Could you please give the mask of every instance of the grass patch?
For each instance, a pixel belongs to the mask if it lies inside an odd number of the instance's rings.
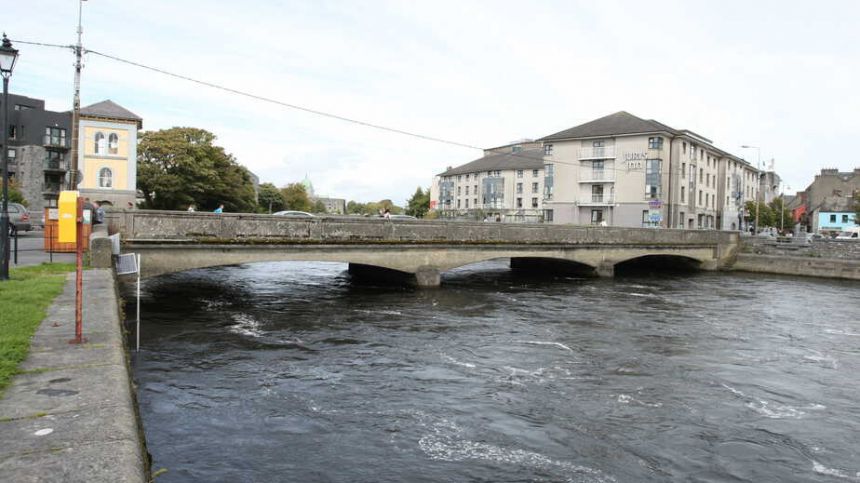
[[[74,263],[58,263],[10,269],[10,280],[0,282],[0,397],[17,371],[17,367],[27,356],[33,334],[40,323],[46,316],[47,309],[55,298],[62,292],[67,272],[74,271]]]

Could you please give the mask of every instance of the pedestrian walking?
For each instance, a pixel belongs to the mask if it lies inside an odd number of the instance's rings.
[[[214,213],[220,214],[223,213],[224,204],[220,204],[214,211]]]

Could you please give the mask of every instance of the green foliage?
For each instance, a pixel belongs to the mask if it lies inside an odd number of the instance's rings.
[[[28,206],[28,201],[24,197],[20,190],[20,185],[16,179],[13,178],[8,181],[8,186],[9,202],[14,203],[18,203],[24,205],[25,207]]]
[[[396,205],[389,199],[385,199],[378,202],[374,202],[362,203],[353,201],[349,201],[346,208],[347,214],[356,214],[372,216],[378,216],[382,214],[387,207],[391,214],[403,214],[403,208]]]
[[[323,214],[328,212],[325,205],[322,201],[318,200],[313,204],[312,211],[314,213],[319,213]]]
[[[26,358],[30,345],[30,340],[39,324],[45,318],[48,305],[62,292],[66,273],[75,269],[73,264],[43,264],[43,265],[18,268],[10,270],[10,280],[0,283],[0,393],[6,387],[17,372],[18,364]]]
[[[226,211],[241,212],[255,212],[256,205],[253,184],[247,170],[236,162],[233,156],[226,153],[222,147],[213,145],[215,135],[202,129],[174,127],[170,129],[141,133],[138,148],[138,187],[143,193],[145,200],[142,207],[151,209],[182,210],[192,203],[202,210],[212,210],[223,203]]]
[[[258,198],[258,211],[262,213],[271,213],[284,210],[286,205],[284,196],[280,190],[272,183],[263,183],[259,185]]]
[[[784,198],[780,197],[773,200],[769,206],[772,214],[773,226],[780,229],[788,230],[792,230],[795,224],[790,210],[786,208]]]
[[[791,211],[786,208],[782,198],[776,198],[769,204],[762,202],[758,202],[758,215],[761,223],[756,224],[758,228],[771,227],[788,230],[793,229],[795,223],[791,215]],[[752,224],[756,222],[756,202],[749,201],[745,205],[745,213]]]
[[[424,190],[420,187],[418,187],[412,197],[407,202],[406,214],[420,218],[423,218],[429,210],[430,202],[430,189]]]
[[[307,211],[311,211],[313,207],[305,187],[300,183],[290,183],[280,191],[285,201],[285,208],[289,210]]]

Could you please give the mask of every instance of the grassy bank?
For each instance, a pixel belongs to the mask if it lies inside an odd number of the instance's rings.
[[[74,270],[74,265],[57,263],[19,268],[10,270],[10,280],[0,282],[0,396],[15,374],[19,363],[25,359],[29,350],[31,337],[46,315],[47,309],[51,303],[62,291],[67,273]]]

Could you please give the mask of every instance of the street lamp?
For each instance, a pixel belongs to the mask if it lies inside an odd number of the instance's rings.
[[[758,171],[757,179],[756,194],[755,202],[756,210],[754,230],[754,234],[757,234],[759,230],[759,195],[761,183],[761,164],[760,147],[756,146],[748,145],[742,145],[741,148],[746,149],[757,149],[757,163],[756,167]]]
[[[780,195],[780,201],[781,199],[780,208],[780,232],[784,231],[784,194],[786,190],[791,191],[791,187],[784,184],[783,183]]]
[[[2,212],[0,212],[0,281],[9,279],[9,264],[10,258],[9,235],[8,192],[8,83],[17,59],[18,51],[12,47],[11,43],[4,32],[0,52],[0,73],[3,79],[3,122],[1,126],[3,133],[3,142],[2,147],[3,151],[0,155],[2,174]]]

